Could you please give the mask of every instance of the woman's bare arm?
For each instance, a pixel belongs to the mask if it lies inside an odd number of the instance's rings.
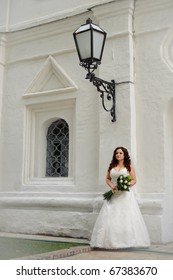
[[[131,166],[130,176],[132,177],[130,184],[130,186],[132,186],[136,184],[136,177],[135,170],[133,166]]]
[[[117,186],[114,185],[111,180],[110,173],[111,172],[107,171],[106,180],[107,185],[113,190],[117,190]]]

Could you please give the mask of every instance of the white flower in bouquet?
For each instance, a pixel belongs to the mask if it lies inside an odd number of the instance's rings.
[[[122,176],[118,178],[117,181],[118,186],[118,190],[125,191],[129,191],[130,182],[132,178],[131,177],[130,175],[125,177],[126,176],[120,175]]]

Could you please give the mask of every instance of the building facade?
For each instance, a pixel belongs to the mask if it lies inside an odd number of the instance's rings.
[[[103,201],[102,194],[106,190],[105,175],[115,147],[124,145],[129,151],[137,172],[137,183],[134,189],[152,241],[163,243],[173,241],[173,159],[173,54],[172,50],[173,40],[173,2],[169,0],[107,0],[45,1],[25,0],[17,2],[13,0],[0,0],[2,9],[0,11],[0,158],[0,231],[7,232],[38,234],[49,234],[59,236],[69,236],[89,239],[96,218]],[[72,34],[80,25],[85,23],[88,17],[108,33],[102,61],[96,72],[97,76],[108,81],[113,79],[120,84],[116,86],[116,107],[117,121],[113,123],[109,114],[103,110],[100,97],[95,87],[85,78],[86,72],[80,67]]]

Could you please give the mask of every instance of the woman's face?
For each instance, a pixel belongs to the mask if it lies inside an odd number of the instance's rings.
[[[120,149],[118,149],[115,154],[115,156],[118,161],[123,160],[124,160],[124,152]]]

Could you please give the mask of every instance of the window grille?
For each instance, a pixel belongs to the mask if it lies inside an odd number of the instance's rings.
[[[69,127],[66,121],[62,119],[59,119],[51,124],[48,129],[47,134],[47,147],[46,168],[46,176],[51,177],[68,177],[68,164],[69,144]]]

